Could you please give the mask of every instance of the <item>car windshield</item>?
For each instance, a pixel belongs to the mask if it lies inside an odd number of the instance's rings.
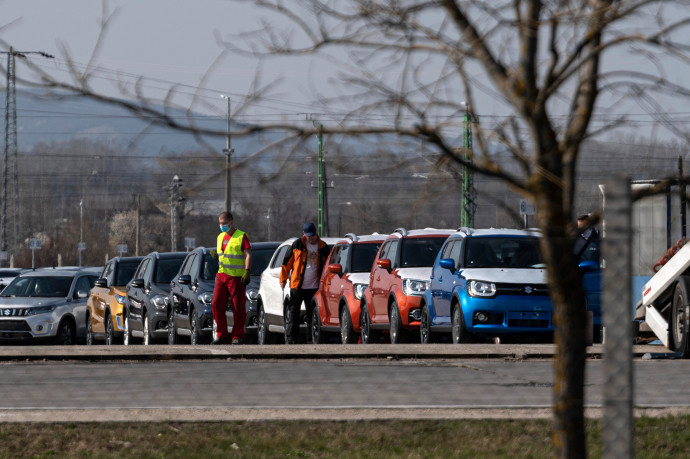
[[[429,267],[433,266],[436,257],[441,247],[447,238],[447,237],[406,238],[402,240],[402,249],[400,261],[400,267],[404,268],[417,267]]]
[[[380,246],[379,242],[375,243],[362,243],[353,245],[351,271],[355,273],[368,272],[370,271],[374,260]]]
[[[209,253],[206,253],[203,258],[203,266],[201,271],[202,279],[206,281],[210,281],[214,280],[219,269],[218,260],[213,258]]]
[[[18,277],[14,279],[12,283],[3,290],[0,296],[5,297],[67,297],[74,277],[54,276],[39,277],[37,276],[30,277]]]
[[[117,271],[115,278],[114,286],[124,286],[132,279],[135,272],[140,262],[136,261],[134,262],[122,262],[118,263]]]
[[[251,273],[252,276],[260,276],[263,271],[265,270],[269,263],[272,256],[276,249],[274,248],[264,248],[260,249],[252,248],[251,253],[252,260]]]
[[[469,268],[541,268],[546,267],[541,259],[538,237],[474,237],[467,238],[465,254],[465,266]]]
[[[163,284],[169,284],[177,272],[178,272],[184,258],[171,258],[159,259],[157,265],[154,279],[154,283]]]

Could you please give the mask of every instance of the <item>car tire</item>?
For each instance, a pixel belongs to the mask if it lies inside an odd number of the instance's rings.
[[[92,327],[92,323],[90,315],[87,314],[86,321],[86,345],[90,345],[89,346],[94,344],[93,332]]]
[[[286,344],[294,339],[288,335],[288,324],[292,319],[292,313],[290,307],[286,302],[283,307],[284,328],[283,339]],[[293,322],[293,327],[297,327],[297,334],[299,340],[300,330],[300,323],[298,318],[297,320]],[[298,313],[299,315],[300,309]]]
[[[361,339],[362,344],[370,344],[378,342],[380,335],[378,331],[371,328],[371,320],[369,312],[368,306],[365,302],[362,307],[362,311],[360,316],[361,334],[360,332]]]
[[[258,317],[257,338],[257,344],[262,345],[266,345],[275,344],[277,340],[275,334],[269,331],[268,324],[264,309],[262,305],[259,305],[257,313]]]
[[[152,344],[151,336],[150,331],[149,325],[150,325],[148,314],[144,311],[143,324],[143,345],[148,345]]]
[[[435,342],[435,338],[434,334],[431,330],[431,323],[429,309],[427,305],[424,305],[422,309],[420,325],[420,344],[429,344]]]
[[[323,331],[321,318],[318,306],[314,305],[312,314],[311,327],[311,338],[313,344],[325,344],[328,340],[327,333]]]
[[[115,344],[114,330],[113,325],[112,319],[109,311],[106,311],[105,324],[105,344],[109,346]]]
[[[341,339],[341,344],[356,344],[358,340],[358,336],[353,329],[353,325],[351,315],[347,305],[343,305],[340,315]]]
[[[180,339],[177,334],[177,330],[175,326],[174,319],[174,314],[171,308],[168,317],[168,324],[167,328],[168,332],[168,339],[167,343],[170,345],[180,344]]]
[[[203,343],[204,339],[202,338],[201,333],[199,328],[198,317],[195,310],[193,308],[190,312],[190,344],[194,345],[198,345]]]
[[[124,315],[123,313],[123,324],[124,328],[123,333],[123,345],[127,346],[135,344],[134,338],[131,333],[128,313],[127,315],[126,310]]]
[[[470,341],[470,337],[465,325],[464,319],[461,306],[458,304],[453,308],[452,319],[452,326],[451,328],[452,340],[454,344],[469,343]]]
[[[63,319],[58,326],[57,333],[55,339],[55,344],[60,345],[72,345],[76,344],[76,330],[72,321],[68,319]]]
[[[397,302],[394,301],[390,307],[389,319],[390,325],[390,340],[391,344],[398,344],[407,342],[407,331],[403,327],[398,307]]]
[[[673,293],[672,306],[670,325],[670,333],[672,342],[673,350],[681,354],[681,357],[685,359],[690,357],[690,341],[689,337],[690,329],[690,325],[688,322],[688,301],[690,301],[690,277],[680,276]]]

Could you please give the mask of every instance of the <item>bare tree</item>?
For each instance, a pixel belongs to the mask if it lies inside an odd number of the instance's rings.
[[[355,136],[393,134],[422,141],[439,154],[478,173],[501,180],[530,199],[537,207],[537,222],[543,234],[542,247],[553,302],[556,346],[554,398],[554,449],[557,457],[586,457],[583,403],[586,335],[585,297],[572,251],[576,235],[574,220],[577,162],[584,141],[628,124],[625,114],[637,105],[685,142],[689,134],[669,121],[665,103],[687,99],[690,92],[667,75],[687,72],[690,50],[683,40],[690,22],[690,5],[681,0],[564,0],[548,2],[533,0],[240,0],[265,8],[267,18],[261,30],[222,42],[227,50],[257,57],[316,55],[342,71],[338,84],[320,99],[324,107],[347,107],[338,123],[323,124],[324,133]],[[89,84],[91,66],[81,73],[74,69],[72,82],[57,81],[37,69],[42,85],[119,104],[156,123],[200,133],[197,125],[170,116],[134,89],[129,94],[135,101],[117,99],[94,93]],[[234,125],[233,137],[271,130],[287,133],[277,141],[296,151],[319,127],[302,123],[281,123],[268,125]],[[472,112],[475,148],[470,152],[457,149],[465,113]],[[236,113],[249,109],[272,85],[255,90]],[[495,154],[499,151],[511,156],[510,167]],[[500,117],[483,117],[499,105]],[[379,122],[368,122],[375,113]]]

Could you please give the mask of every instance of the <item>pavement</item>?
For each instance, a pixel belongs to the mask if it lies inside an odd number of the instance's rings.
[[[556,353],[556,346],[552,344],[434,344],[430,345],[414,344],[396,344],[354,345],[326,344],[316,345],[305,344],[301,345],[171,345],[141,345],[47,346],[11,345],[0,346],[0,362],[61,361],[135,361],[168,360],[254,360],[315,359],[513,359],[517,360],[532,359],[552,359]],[[677,358],[677,354],[660,345],[648,344],[631,346],[633,358],[654,359]],[[604,357],[604,345],[596,344],[586,348],[587,358],[600,359]]]

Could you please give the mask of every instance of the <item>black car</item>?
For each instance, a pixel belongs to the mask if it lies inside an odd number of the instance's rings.
[[[216,275],[218,271],[218,260],[213,258],[210,254],[210,248],[199,247],[188,253],[178,273],[170,283],[169,301],[171,306],[168,318],[168,344],[179,344],[182,336],[189,337],[191,344],[202,344],[209,343],[212,338],[213,324],[211,305]]]
[[[170,252],[166,253],[152,252],[144,257],[137,269],[132,280],[127,284],[124,341],[125,345],[133,344],[135,340],[142,339],[145,345],[151,344],[155,340],[162,340],[168,336],[168,312],[170,307],[168,297],[170,290],[170,283],[179,270],[181,265],[187,254],[186,252]]]

